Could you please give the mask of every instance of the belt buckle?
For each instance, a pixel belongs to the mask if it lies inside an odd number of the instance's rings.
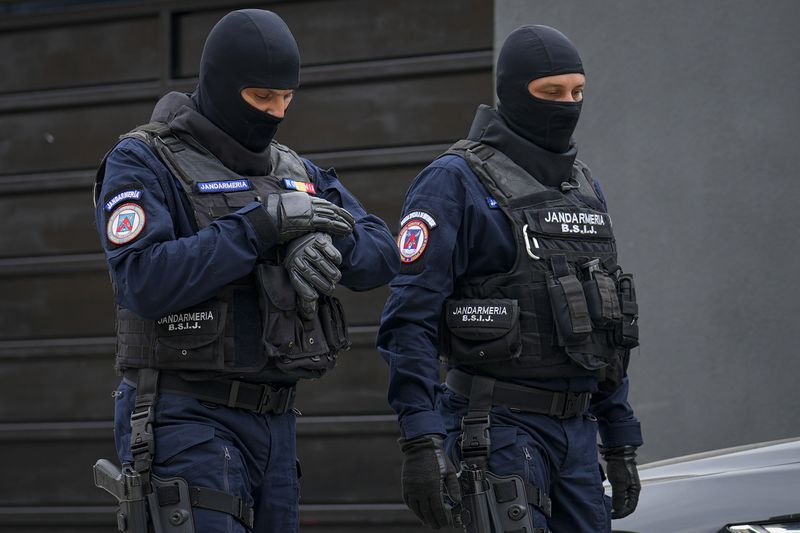
[[[588,406],[590,397],[588,394],[570,392],[565,392],[565,400],[563,409],[558,418],[564,419],[571,418],[580,415]]]
[[[262,391],[257,410],[261,414],[283,414],[288,411],[294,397],[295,387],[276,387],[266,384],[261,384]]]
[[[462,437],[461,445],[462,453],[465,458],[470,457],[487,456],[490,450],[491,440],[489,431],[490,425],[490,419],[488,414],[483,416],[464,416],[462,420]]]

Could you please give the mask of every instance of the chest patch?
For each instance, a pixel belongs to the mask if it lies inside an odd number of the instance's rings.
[[[197,183],[197,188],[200,193],[208,193],[231,192],[250,190],[252,189],[252,185],[248,179],[237,179],[235,180],[225,180],[205,182],[201,182]]]
[[[606,214],[587,209],[575,208],[553,208],[540,210],[537,214],[539,224],[543,233],[556,236],[569,236],[589,238],[607,239],[612,237],[610,217]]]
[[[106,234],[109,241],[116,245],[120,245],[128,243],[134,240],[142,231],[145,225],[146,218],[144,210],[140,205],[133,203],[126,203],[116,208],[111,214],[107,223]]]
[[[412,263],[421,257],[427,246],[429,241],[429,231],[427,226],[423,220],[417,219],[413,219],[403,225],[398,235],[397,242],[400,253],[402,263]]]
[[[285,178],[281,181],[283,181],[284,188],[308,193],[309,194],[316,194],[316,190],[314,184],[309,182],[302,182]]]

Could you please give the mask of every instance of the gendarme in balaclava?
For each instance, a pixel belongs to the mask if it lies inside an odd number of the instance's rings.
[[[281,119],[260,111],[245,102],[240,94],[242,89],[250,87],[278,89],[294,89],[298,87],[300,59],[297,44],[288,27],[278,15],[269,11],[253,9],[246,9],[229,13],[218,22],[211,31],[205,43],[201,59],[199,84],[192,97],[199,112],[247,149],[254,152],[260,152],[266,149],[274,136]]]
[[[558,102],[535,98],[528,90],[528,84],[533,80],[549,76],[572,73],[584,73],[582,63],[576,48],[564,35],[554,28],[540,25],[527,25],[519,28],[509,35],[500,52],[497,64],[497,92],[499,100],[498,111],[508,125],[514,132],[535,144],[552,152],[563,153],[569,149],[571,137],[577,124],[581,109],[581,102]]]

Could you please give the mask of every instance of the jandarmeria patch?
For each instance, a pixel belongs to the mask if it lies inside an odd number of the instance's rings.
[[[108,198],[104,204],[104,208],[106,212],[111,212],[114,207],[121,202],[126,201],[137,201],[141,199],[143,192],[141,189],[127,189],[113,194]]]
[[[128,202],[116,208],[110,215],[107,222],[106,235],[110,243],[118,246],[124,244],[131,242],[139,236],[144,228],[146,220],[144,209],[136,203]]]
[[[252,189],[250,181],[246,179],[238,179],[234,180],[225,180],[202,182],[197,182],[197,188],[200,193],[208,193],[231,192],[243,191]]]
[[[410,212],[401,220],[400,225],[403,226],[408,222],[413,219],[419,219],[425,222],[429,229],[434,229],[437,225],[437,224],[433,216],[427,212],[419,210],[415,210]]]
[[[568,236],[592,239],[609,239],[612,235],[610,218],[607,214],[580,208],[552,208],[538,211],[538,221],[543,233],[555,236]]]
[[[397,242],[400,253],[402,263],[411,263],[417,260],[421,257],[427,246],[429,241],[429,231],[428,227],[423,220],[417,219],[412,219],[403,225],[398,235]]]

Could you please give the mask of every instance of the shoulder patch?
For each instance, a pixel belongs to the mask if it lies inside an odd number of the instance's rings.
[[[413,219],[418,219],[424,221],[428,228],[429,229],[434,229],[437,225],[436,221],[432,215],[424,211],[418,210],[410,212],[405,216],[401,219],[400,225],[403,226]]]
[[[487,204],[490,209],[499,209],[499,205],[497,201],[492,197],[486,197]]]
[[[413,219],[403,225],[398,235],[397,242],[400,253],[402,263],[411,263],[417,260],[421,257],[427,246],[429,241],[429,230],[427,225],[421,219]]]
[[[143,192],[142,188],[136,187],[129,187],[131,188],[126,188],[107,195],[104,205],[105,212],[111,212],[114,207],[121,202],[134,200],[137,201],[141,199]]]
[[[144,209],[138,204],[130,202],[117,207],[111,214],[108,219],[106,231],[106,235],[110,243],[117,246],[131,242],[141,233],[144,227],[146,219]]]

